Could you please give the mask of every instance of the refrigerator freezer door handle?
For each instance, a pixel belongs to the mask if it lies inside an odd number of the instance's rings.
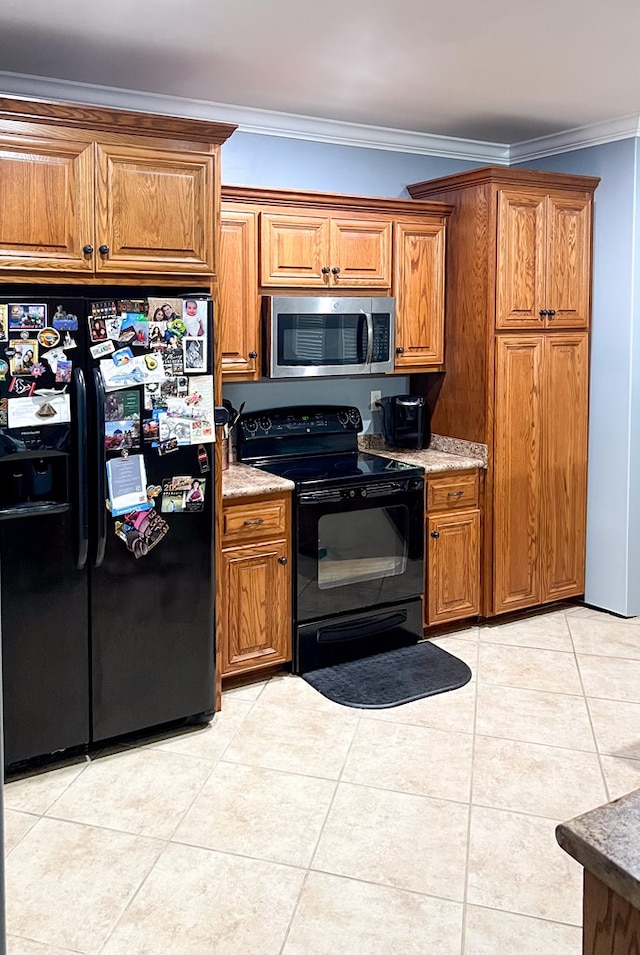
[[[77,484],[77,556],[76,565],[78,569],[83,569],[86,565],[88,556],[89,542],[88,498],[87,500],[88,484],[87,453],[87,400],[86,385],[83,370],[79,368],[74,370],[74,378],[77,412],[76,410],[77,472],[76,476]]]
[[[103,380],[99,371],[95,368],[93,372],[95,388],[95,437],[96,459],[96,490],[95,511],[97,524],[96,529],[96,549],[94,566],[99,567],[103,563],[106,546],[106,530],[105,481],[106,465],[104,444],[105,422],[105,393]]]

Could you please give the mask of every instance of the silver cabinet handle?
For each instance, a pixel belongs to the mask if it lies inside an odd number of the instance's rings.
[[[246,520],[243,522],[245,526],[260,525],[264,524],[264,519],[260,518],[256,519]]]
[[[447,497],[459,497],[463,495],[463,490],[458,490],[460,491],[453,492],[449,492],[447,493]]]

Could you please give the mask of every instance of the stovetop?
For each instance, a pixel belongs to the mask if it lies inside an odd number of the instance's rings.
[[[298,489],[334,488],[357,484],[362,485],[422,476],[425,472],[422,467],[388,459],[378,455],[358,451],[358,434],[364,427],[358,407],[351,406],[314,405],[272,409],[240,416],[238,424],[238,457],[240,461],[293,481]]]
[[[422,475],[425,471],[422,467],[388,459],[377,455],[365,452],[331,454],[253,462],[260,469],[294,481],[297,487],[334,487],[355,484],[370,484],[386,479],[413,477]]]

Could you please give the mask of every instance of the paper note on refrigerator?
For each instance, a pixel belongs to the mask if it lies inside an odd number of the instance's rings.
[[[100,371],[103,377],[105,390],[109,392],[126,388],[130,388],[137,385],[164,381],[166,376],[163,361],[159,353],[154,353],[135,357],[124,365],[118,366],[110,359],[100,361]]]
[[[118,516],[142,508],[148,508],[147,493],[147,481],[144,457],[140,455],[128,455],[130,456],[111,459],[106,463],[108,484],[109,499],[112,516]]]
[[[70,398],[68,394],[62,393],[51,393],[46,395],[35,395],[31,397],[17,398],[11,398],[8,402],[8,428],[22,428],[67,423],[71,421],[70,404]]]

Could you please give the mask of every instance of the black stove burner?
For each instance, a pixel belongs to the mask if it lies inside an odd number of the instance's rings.
[[[328,484],[338,484],[355,482],[366,483],[399,475],[422,474],[423,468],[364,452],[350,454],[320,455],[306,458],[280,459],[260,462],[257,466],[261,469],[293,481],[299,486],[319,483]]]
[[[278,468],[278,473],[282,476],[294,481],[303,481],[306,479],[320,480],[328,477],[328,472],[318,467],[317,465],[310,464],[306,466],[300,465],[284,468]]]

